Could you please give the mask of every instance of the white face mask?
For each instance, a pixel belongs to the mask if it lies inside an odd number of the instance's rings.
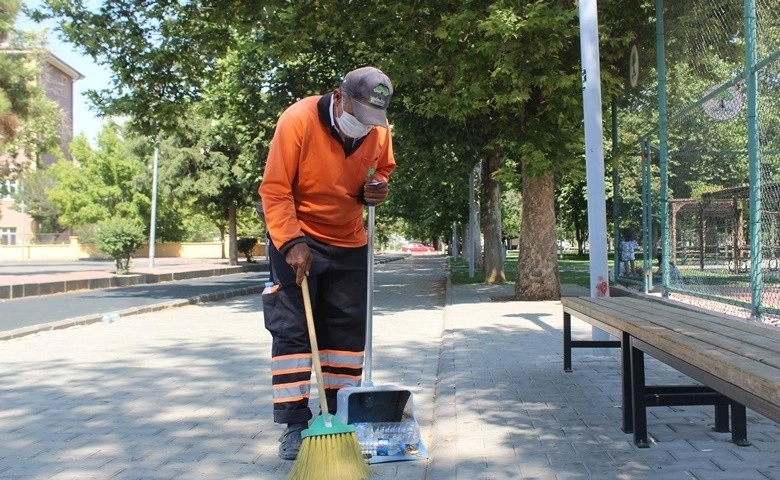
[[[373,126],[364,124],[351,114],[344,111],[344,101],[342,97],[342,115],[336,118],[336,122],[341,132],[346,136],[355,139],[361,138],[369,133]]]

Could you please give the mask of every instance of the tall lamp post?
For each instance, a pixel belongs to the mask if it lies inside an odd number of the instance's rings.
[[[589,239],[590,277],[591,297],[602,297],[609,296],[609,290],[607,266],[606,209],[604,170],[601,91],[601,78],[600,71],[597,8],[597,0],[581,0],[579,4],[580,38],[582,69],[582,86],[584,110],[585,144]],[[593,326],[592,335],[593,340],[605,340],[610,337],[607,333]],[[603,351],[596,351],[597,355],[604,355]]]
[[[20,193],[21,205],[20,239],[20,243],[21,249],[22,259],[25,259],[24,239],[25,233],[25,206],[24,187],[24,183],[21,177],[18,177]]]
[[[149,268],[154,268],[155,264],[155,253],[156,231],[157,190],[158,180],[158,168],[159,144],[156,142],[153,159],[153,180],[151,206],[151,214],[149,240]]]

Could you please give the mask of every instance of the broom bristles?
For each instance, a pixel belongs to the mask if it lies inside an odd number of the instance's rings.
[[[363,456],[356,434],[352,432],[335,434],[310,436],[303,438],[301,448],[286,480],[365,480],[371,476],[371,472]]]

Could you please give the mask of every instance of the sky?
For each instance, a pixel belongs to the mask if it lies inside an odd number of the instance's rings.
[[[105,68],[96,64],[92,59],[78,52],[75,47],[59,39],[51,23],[38,24],[20,13],[16,23],[16,29],[26,31],[42,31],[48,27],[48,43],[47,47],[52,53],[84,76],[86,78],[74,82],[74,96],[73,103],[74,109],[73,118],[74,135],[84,133],[89,141],[94,144],[95,139],[103,124],[103,120],[97,117],[91,110],[87,99],[83,93],[88,90],[98,90],[109,84],[110,72]],[[36,5],[37,1],[24,1],[25,5]]]

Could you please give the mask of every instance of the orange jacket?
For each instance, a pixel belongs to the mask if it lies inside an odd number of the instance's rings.
[[[290,246],[303,240],[304,234],[326,244],[341,247],[358,247],[368,244],[363,222],[362,192],[364,184],[373,170],[375,177],[387,181],[395,166],[390,132],[388,128],[375,127],[348,154],[337,132],[331,125],[330,107],[332,94],[303,98],[291,106],[282,114],[277,124],[259,189],[267,228],[274,245],[283,252]]]

